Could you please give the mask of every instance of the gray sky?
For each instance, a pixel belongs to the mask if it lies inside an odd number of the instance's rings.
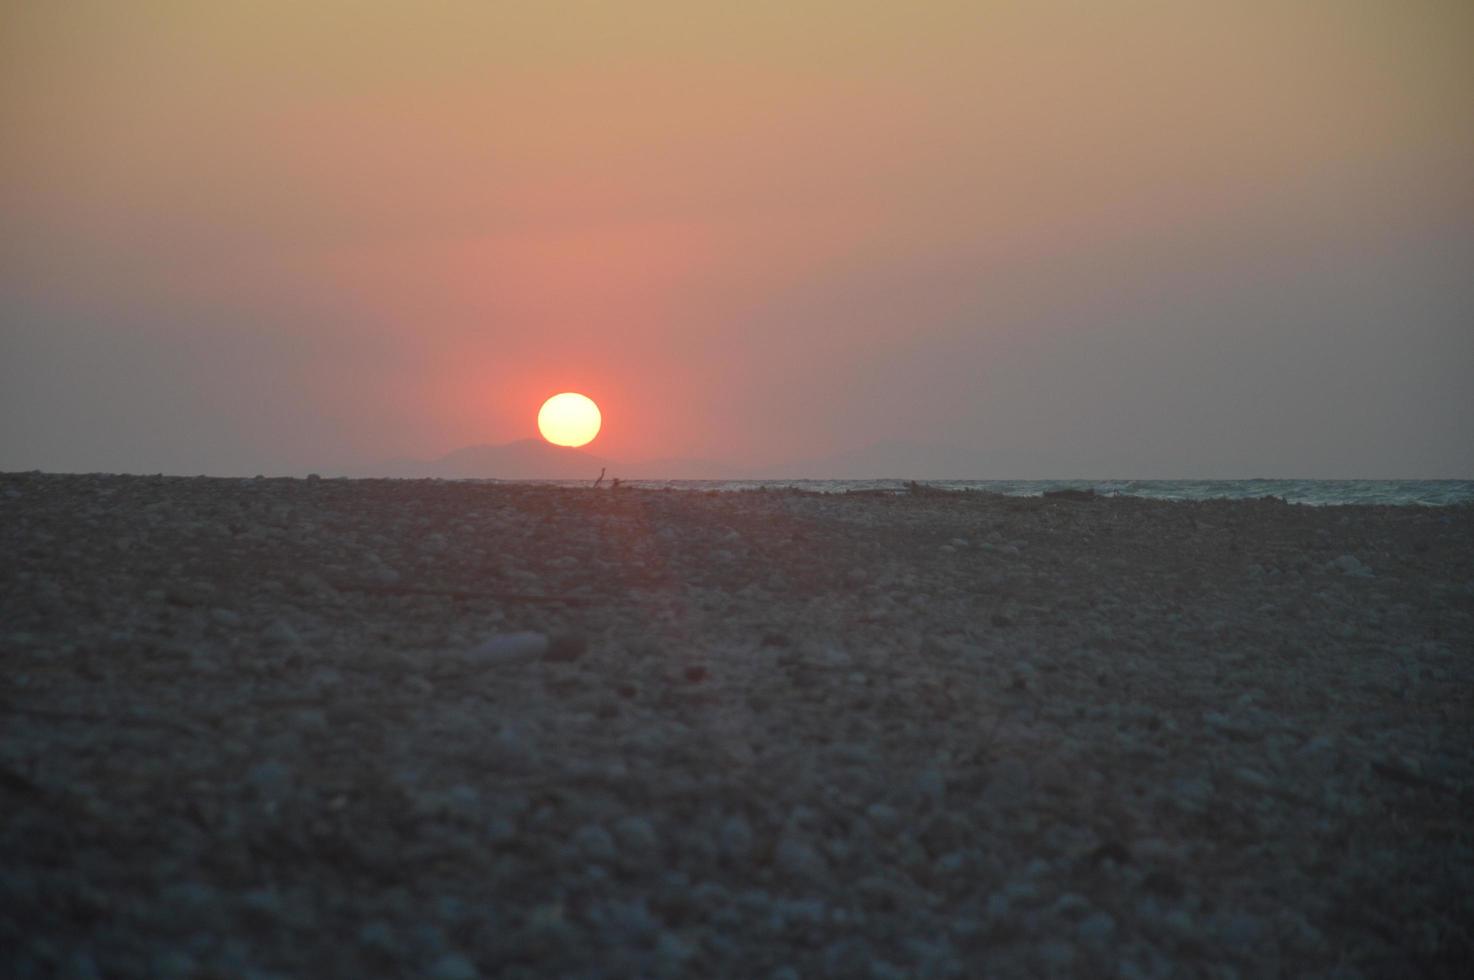
[[[1005,4],[754,4],[718,13],[669,0],[621,7],[549,4],[514,12],[484,4],[376,5],[14,4],[0,12],[0,468],[208,473],[300,472],[531,437],[542,398],[578,389],[601,403],[606,428],[589,450],[616,460],[695,456],[747,467],[829,456],[891,441],[954,445],[985,476],[1474,477],[1474,8],[1459,2]]]

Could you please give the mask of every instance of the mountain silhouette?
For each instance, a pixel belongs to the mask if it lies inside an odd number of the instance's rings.
[[[500,445],[478,445],[461,448],[432,460],[396,459],[368,466],[355,467],[345,475],[370,477],[467,479],[568,480],[597,479],[601,470],[611,466],[608,460],[580,449],[555,446],[542,440],[530,438]]]
[[[842,452],[748,469],[705,459],[670,458],[630,462],[609,459],[581,449],[554,446],[542,440],[531,438],[498,445],[478,445],[461,448],[431,460],[399,459],[343,471],[344,475],[366,477],[538,480],[595,480],[604,469],[607,477],[625,480],[862,479],[949,480],[1046,478],[1062,475],[1065,468],[1045,453],[1011,448],[981,452],[944,444],[909,441],[885,441]]]
[[[1009,449],[980,452],[946,444],[893,440],[878,442],[856,449],[819,457],[793,460],[761,469],[760,477],[778,479],[886,479],[931,480],[1016,479],[1037,477],[1053,468],[1045,454],[1025,450]]]
[[[342,469],[343,475],[361,477],[536,480],[595,480],[604,469],[608,478],[631,480],[716,480],[744,478],[747,474],[739,469],[709,460],[670,458],[631,462],[616,461],[579,449],[554,446],[540,439],[530,438],[500,445],[481,444],[458,449],[432,460],[394,459],[375,464]]]

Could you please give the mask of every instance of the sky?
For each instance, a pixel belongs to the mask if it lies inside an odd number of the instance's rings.
[[[865,2],[378,3],[0,2],[0,470],[287,474],[532,437],[541,400],[566,389],[594,397],[605,419],[592,451],[616,460],[693,456],[747,467],[847,453],[877,442],[938,443],[981,458],[1037,459],[1032,471],[955,474],[1003,477],[1474,477],[1474,4],[1461,0],[1165,2]]]

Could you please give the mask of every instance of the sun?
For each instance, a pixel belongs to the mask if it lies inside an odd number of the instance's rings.
[[[581,447],[592,441],[601,429],[602,417],[598,406],[587,396],[572,392],[564,392],[553,396],[544,402],[538,414],[537,422],[540,433],[549,442],[555,445],[567,447]]]

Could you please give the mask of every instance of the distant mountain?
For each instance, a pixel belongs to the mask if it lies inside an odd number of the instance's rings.
[[[591,481],[598,477],[601,469],[613,468],[611,462],[580,449],[554,446],[540,439],[526,439],[500,445],[478,445],[459,449],[433,460],[396,459],[372,466],[356,467],[345,471],[346,475],[368,477],[468,479],[587,479]]]
[[[622,479],[645,480],[729,480],[745,479],[751,476],[747,471],[718,462],[701,459],[669,458],[635,462],[611,464],[610,473]]]
[[[611,460],[582,450],[554,446],[540,439],[525,439],[501,445],[478,445],[459,449],[433,460],[396,459],[369,466],[361,466],[343,470],[344,475],[363,477],[546,480],[595,480],[603,468],[607,477],[628,480],[741,479],[745,474],[738,469],[708,460],[669,458],[630,463]]]
[[[616,461],[581,450],[553,446],[540,439],[526,439],[506,444],[464,447],[433,460],[400,459],[341,471],[344,475],[364,477],[548,480],[595,480],[603,468],[607,477],[628,480],[850,479],[959,480],[1052,478],[1077,475],[1043,453],[1021,450],[996,450],[982,453],[944,444],[904,441],[887,441],[844,452],[748,470],[709,460],[675,458],[628,462]]]
[[[1057,475],[1058,466],[1046,454],[1024,450],[1001,450],[978,452],[944,444],[893,440],[880,442],[858,449],[816,458],[792,461],[763,469],[760,476],[778,479],[863,479],[960,480],[1049,478]]]

